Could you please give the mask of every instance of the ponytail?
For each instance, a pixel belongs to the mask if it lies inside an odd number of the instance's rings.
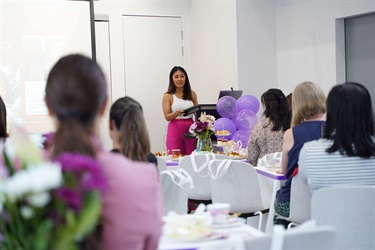
[[[6,112],[6,108],[5,104],[0,96],[0,138],[6,138],[8,136],[7,131],[7,121],[6,116],[7,116]]]
[[[71,117],[71,118],[60,120],[56,133],[54,134],[52,143],[53,143],[52,153],[55,157],[65,152],[79,153],[81,154],[93,156],[95,155],[95,151],[91,141],[91,132],[89,128],[80,122],[76,119]]]
[[[119,127],[120,137],[121,153],[130,159],[137,161],[147,161],[147,156],[150,151],[150,144],[149,137],[142,111],[140,105],[136,105],[132,103],[128,107],[126,111],[123,116],[120,128]]]

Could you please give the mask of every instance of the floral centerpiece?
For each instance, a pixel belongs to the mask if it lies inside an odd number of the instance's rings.
[[[71,153],[67,153],[47,161],[43,159],[42,150],[33,143],[22,129],[18,128],[11,133],[11,137],[7,139],[6,143],[0,142],[0,249],[78,249],[80,244],[86,236],[93,232],[99,221],[102,206],[101,199],[101,193],[105,191],[106,181],[96,160],[88,156]]]
[[[190,133],[198,139],[197,146],[197,150],[200,151],[212,151],[212,146],[211,137],[214,133],[214,129],[215,117],[211,115],[206,115],[206,113],[202,111],[200,118],[190,126],[189,131]]]

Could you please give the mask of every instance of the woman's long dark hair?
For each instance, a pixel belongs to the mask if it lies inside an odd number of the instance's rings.
[[[272,131],[277,131],[281,130],[285,131],[290,128],[291,120],[291,112],[288,105],[286,98],[282,91],[278,89],[268,89],[261,97],[261,101],[265,108],[264,113],[265,117],[269,118],[273,124]]]
[[[7,116],[5,103],[4,102],[0,95],[0,138],[6,138],[7,136],[7,121],[6,116]]]
[[[127,96],[116,100],[112,105],[110,111],[110,121],[114,121],[116,127],[119,131],[120,135],[119,142],[121,146],[120,152],[130,159],[137,161],[147,161],[147,158],[146,158],[150,151],[150,142],[145,120],[143,115],[143,111],[141,105],[137,101]]]
[[[176,92],[176,88],[173,81],[173,74],[178,71],[180,71],[184,73],[185,77],[185,83],[183,91],[183,100],[192,100],[191,88],[188,75],[184,68],[183,68],[179,66],[174,66],[170,72],[169,77],[169,84],[167,93],[172,94],[173,94]]]
[[[46,86],[46,103],[58,120],[58,126],[53,138],[52,147],[52,154],[56,156],[64,152],[72,152],[95,156],[95,150],[91,140],[95,132],[95,121],[107,98],[107,84],[103,73],[99,66],[89,58],[82,55],[75,54],[63,57],[54,65],[49,74]]]
[[[342,84],[334,86],[329,93],[327,100],[327,117],[326,126],[324,134],[324,138],[333,140],[333,145],[326,150],[327,152],[332,153],[338,151],[342,154],[350,156],[357,156],[367,158],[375,156],[375,145],[374,141],[375,131],[375,118],[370,95],[367,89],[361,84],[354,82],[347,82]]]

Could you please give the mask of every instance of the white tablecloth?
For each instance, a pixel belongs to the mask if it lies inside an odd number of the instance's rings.
[[[241,224],[240,226],[227,228],[218,229],[214,229],[214,232],[221,233],[228,236],[226,238],[213,240],[205,239],[200,241],[194,242],[179,242],[175,240],[170,239],[163,235],[160,240],[158,248],[160,250],[169,250],[173,249],[178,250],[204,250],[223,249],[244,250],[244,240],[250,239],[256,237],[264,236],[264,233],[252,227],[245,224]]]

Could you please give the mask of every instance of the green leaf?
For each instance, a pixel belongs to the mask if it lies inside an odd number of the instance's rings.
[[[77,247],[74,240],[75,238],[74,228],[76,222],[74,213],[69,209],[65,212],[65,219],[66,223],[65,227],[60,227],[62,228],[57,229],[56,238],[54,242],[52,242],[52,246],[51,249],[66,249],[73,250],[77,249]]]
[[[35,233],[34,248],[34,249],[43,250],[48,249],[48,242],[50,242],[50,240],[51,236],[49,232],[51,231],[53,224],[51,220],[49,219],[46,220],[41,222],[38,227]]]
[[[3,152],[5,166],[6,166],[10,176],[14,174],[14,169],[10,160],[8,156],[5,152],[5,149]]]
[[[83,206],[78,216],[75,231],[76,235],[78,238],[82,238],[86,236],[88,234],[93,231],[99,220],[101,212],[101,200],[99,192],[91,192],[85,196]]]
[[[80,213],[76,216],[70,209],[66,214],[65,218],[67,223],[65,228],[60,229],[52,248],[55,249],[67,249],[71,250],[77,249],[77,245],[74,243],[78,240],[82,240],[86,236],[93,231],[99,220],[101,212],[101,201],[99,192],[90,192],[85,196],[83,204]]]

